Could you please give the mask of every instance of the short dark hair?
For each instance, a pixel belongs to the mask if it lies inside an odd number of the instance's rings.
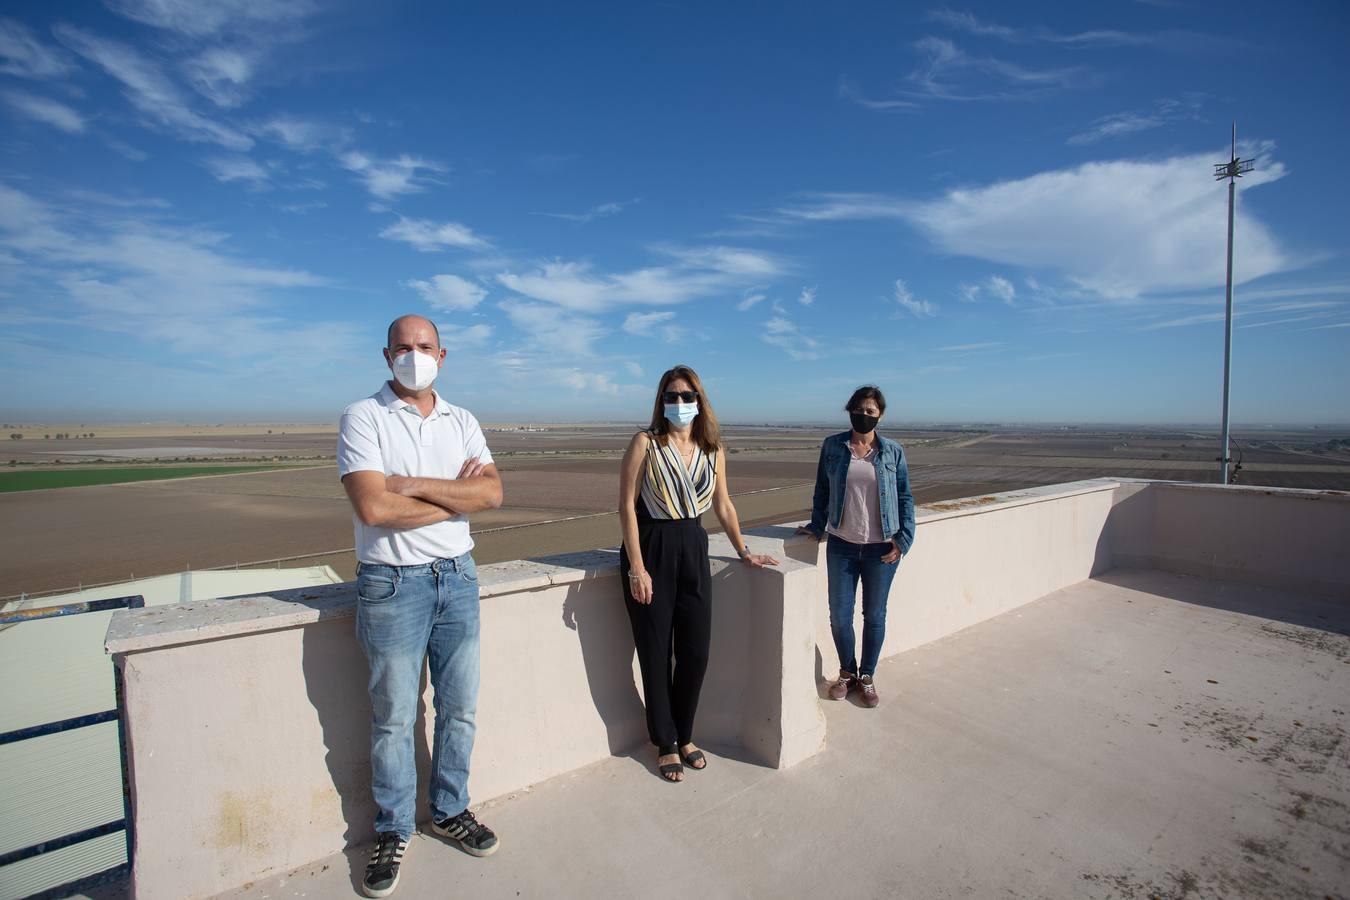
[[[392,334],[395,327],[402,319],[409,318],[412,314],[405,314],[394,319],[388,327],[387,332],[386,347],[392,346]],[[436,339],[437,347],[440,347],[439,338],[439,331],[434,321],[422,316],[415,317],[422,318],[430,324]]]
[[[853,412],[865,399],[874,399],[880,412],[884,414],[886,407],[886,401],[880,388],[874,385],[864,385],[855,390],[845,406],[845,412]]]

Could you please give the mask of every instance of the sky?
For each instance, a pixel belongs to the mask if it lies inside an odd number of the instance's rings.
[[[423,4],[249,0],[107,0],[56,4],[9,2],[0,11],[0,417],[10,421],[329,422],[389,376],[380,353],[391,318],[417,312],[438,322],[448,357],[436,389],[486,422],[644,420],[661,372],[679,362],[699,370],[719,417],[730,422],[834,422],[854,386],[881,385],[892,422],[1219,423],[1222,378],[1227,185],[1212,178],[1238,121],[1238,154],[1256,163],[1237,189],[1232,419],[1249,424],[1350,423],[1350,248],[1344,163],[1350,95],[1350,7],[1341,2],[898,3]]]

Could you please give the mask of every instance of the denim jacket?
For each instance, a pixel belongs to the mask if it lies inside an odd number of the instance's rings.
[[[872,460],[877,472],[882,533],[889,539],[894,540],[903,553],[908,553],[915,537],[915,515],[913,498],[909,485],[907,464],[901,444],[878,434],[879,449]],[[839,527],[843,512],[846,479],[852,454],[848,445],[851,432],[847,431],[827,437],[822,444],[816,480],[810,529],[819,539],[824,537],[827,523],[834,528]]]

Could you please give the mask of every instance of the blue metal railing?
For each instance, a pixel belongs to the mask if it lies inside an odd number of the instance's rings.
[[[123,877],[130,872],[134,848],[134,838],[128,766],[123,678],[120,668],[114,667],[115,709],[0,733],[0,746],[113,721],[117,721],[124,818],[0,854],[0,868],[70,846],[122,831],[126,840],[126,861],[106,870],[43,891],[34,898],[61,897]],[[61,606],[20,610],[0,615],[0,626],[44,619],[110,610],[143,608],[145,604],[141,595],[74,603]]]

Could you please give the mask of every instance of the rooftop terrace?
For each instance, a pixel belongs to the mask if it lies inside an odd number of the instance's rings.
[[[758,765],[734,747],[677,787],[654,778],[645,747],[489,803],[481,815],[502,835],[502,851],[487,860],[474,859],[433,836],[418,836],[410,850],[398,896],[435,899],[467,890],[479,898],[640,896],[652,898],[723,897],[1317,897],[1343,895],[1350,883],[1350,762],[1345,706],[1350,700],[1350,606],[1304,595],[1153,571],[1116,571],[1059,591],[1020,609],[885,661],[876,678],[885,699],[875,712],[849,702],[827,704],[828,747],[811,759],[783,772]],[[367,855],[358,849],[227,895],[240,898],[340,897],[356,891]]]
[[[476,896],[964,896],[1343,896],[1350,892],[1350,745],[1345,736],[1350,670],[1350,500],[1341,493],[1098,480],[970,499],[920,511],[918,540],[894,584],[879,710],[818,699],[832,667],[820,546],[782,526],[758,530],[751,543],[784,559],[781,571],[748,571],[714,538],[714,653],[699,715],[703,742],[716,752],[710,769],[671,786],[652,773],[612,551],[482,567],[484,675],[471,792],[504,843],[492,859],[476,860],[425,836],[413,842],[399,896],[430,897],[470,888]],[[136,897],[350,896],[371,832],[364,663],[352,635],[352,585],[116,613],[107,644],[124,676],[137,841],[133,885]]]

